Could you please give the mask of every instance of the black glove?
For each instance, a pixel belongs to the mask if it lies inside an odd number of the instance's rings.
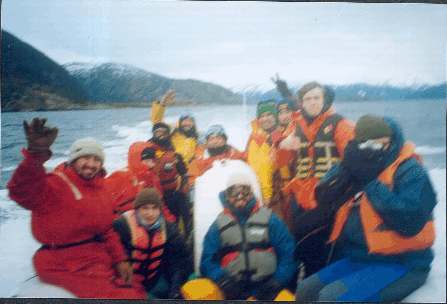
[[[268,280],[264,283],[259,286],[254,295],[254,297],[258,300],[272,301],[278,294],[283,288],[280,284],[279,282],[272,278]]]
[[[242,291],[241,284],[238,283],[232,276],[228,275],[224,275],[220,280],[218,280],[217,284],[223,293],[225,297],[226,300],[233,300],[238,299],[241,295]]]
[[[347,168],[340,164],[338,172],[326,180],[319,182],[315,189],[315,196],[318,203],[322,206],[328,206],[333,205],[338,198],[340,197],[348,190],[352,183],[352,177],[350,172]]]
[[[37,118],[33,118],[33,119],[29,125],[26,121],[23,122],[24,130],[26,138],[28,145],[27,149],[31,152],[41,153],[50,151],[50,147],[56,139],[58,132],[58,128],[50,128],[45,126],[46,120],[45,118],[41,119]]]
[[[388,159],[386,150],[359,149],[359,142],[353,140],[348,143],[345,149],[342,165],[349,170],[356,184],[362,187],[378,177],[381,171],[386,168]]]

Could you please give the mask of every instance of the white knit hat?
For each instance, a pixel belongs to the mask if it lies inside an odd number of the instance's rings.
[[[94,138],[88,137],[77,140],[71,145],[69,153],[69,157],[68,162],[70,163],[74,161],[80,157],[88,155],[92,155],[96,156],[101,159],[101,162],[104,163],[105,156],[104,153],[103,148]]]
[[[252,186],[252,182],[250,176],[244,172],[233,172],[228,178],[226,184],[226,189],[230,188],[231,186],[238,185],[247,185],[251,187]]]

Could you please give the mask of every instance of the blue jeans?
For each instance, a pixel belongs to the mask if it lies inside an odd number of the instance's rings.
[[[382,299],[381,296],[382,291],[392,284],[405,276],[409,271],[405,266],[396,263],[364,262],[353,262],[349,258],[345,258],[334,263],[324,268],[315,274],[307,278],[298,285],[296,293],[297,302],[320,301],[385,301],[391,299]],[[399,284],[394,284],[393,288],[400,289]],[[386,293],[392,295],[389,290]],[[408,280],[404,283],[408,284]]]

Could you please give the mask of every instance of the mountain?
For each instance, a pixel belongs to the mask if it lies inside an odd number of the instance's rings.
[[[329,85],[334,89],[337,101],[392,101],[401,100],[424,99],[445,99],[447,96],[447,82],[438,84],[432,85],[393,86],[388,84],[382,85],[374,85],[363,83],[359,83],[343,85]],[[268,89],[259,89],[258,87],[251,85],[239,87],[235,90],[238,94],[244,95],[249,103],[255,103],[260,100],[272,99],[282,99],[276,88]],[[291,92],[295,94],[301,86],[298,85],[289,86]]]
[[[134,103],[149,102],[162,96],[168,89],[172,89],[176,91],[177,104],[223,104],[240,103],[242,99],[240,96],[221,86],[207,82],[191,79],[181,80],[168,78],[130,65],[113,63],[105,63],[94,65],[80,62],[64,64],[64,68],[68,70],[70,74],[80,82],[87,93],[88,98],[91,102],[98,103]]]
[[[64,108],[78,107],[86,102],[86,95],[81,85],[61,66],[33,47],[8,32],[1,30],[2,50],[1,89],[1,97],[2,111],[18,111],[49,110]]]

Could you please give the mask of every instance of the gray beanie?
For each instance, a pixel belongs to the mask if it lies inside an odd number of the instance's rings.
[[[393,133],[391,127],[387,124],[383,118],[378,116],[372,115],[365,115],[360,117],[356,124],[355,129],[355,139],[360,142],[366,141],[367,140],[380,138],[385,137],[392,137]]]
[[[88,155],[92,155],[96,156],[100,159],[103,164],[105,157],[104,153],[103,148],[94,138],[88,137],[77,140],[71,145],[69,153],[69,157],[68,162],[71,163],[80,157]]]

